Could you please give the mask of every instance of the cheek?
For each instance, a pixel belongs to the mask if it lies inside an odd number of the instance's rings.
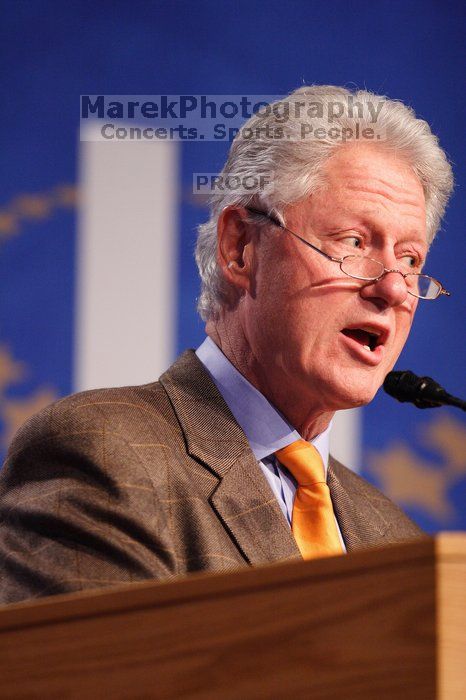
[[[414,318],[414,314],[417,307],[417,300],[414,300],[414,302],[409,308],[400,310],[396,325],[396,336],[394,345],[398,353],[399,354],[403,348],[409,336]]]

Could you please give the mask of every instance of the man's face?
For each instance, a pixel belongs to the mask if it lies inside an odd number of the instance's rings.
[[[255,273],[253,290],[244,296],[240,305],[241,323],[250,349],[253,372],[259,386],[272,402],[283,409],[288,401],[302,406],[297,414],[304,414],[307,405],[327,412],[364,404],[370,401],[395,363],[407,339],[418,300],[407,293],[406,284],[401,274],[389,273],[376,283],[354,280],[342,273],[337,263],[328,260],[285,231],[272,225],[260,238],[255,251]],[[323,189],[285,211],[286,226],[335,258],[353,254],[367,255],[383,263],[386,268],[419,271],[427,251],[424,193],[419,180],[404,160],[373,146],[354,144],[341,147],[327,162],[325,170],[326,182]]]

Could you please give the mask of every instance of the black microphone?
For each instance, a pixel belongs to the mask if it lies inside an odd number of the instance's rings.
[[[386,376],[383,387],[388,394],[401,402],[410,402],[419,408],[428,408],[439,407],[443,405],[450,405],[466,410],[466,402],[447,393],[439,384],[429,377],[419,377],[409,370],[404,371],[392,371]]]

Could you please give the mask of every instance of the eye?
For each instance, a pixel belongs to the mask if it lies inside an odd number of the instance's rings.
[[[406,255],[401,258],[401,260],[404,266],[412,270],[417,270],[421,267],[421,263],[419,257],[416,255]]]
[[[338,232],[329,243],[335,255],[345,256],[346,255],[351,254],[351,251],[355,251],[362,250],[366,247],[364,238],[358,231],[349,229],[349,230]]]
[[[359,237],[355,236],[349,236],[341,240],[343,242],[349,246],[356,249],[362,248],[362,241]]]

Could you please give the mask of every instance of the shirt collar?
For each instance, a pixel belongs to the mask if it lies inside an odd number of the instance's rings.
[[[302,437],[284,417],[234,366],[208,336],[196,351],[197,356],[209,373],[237,422],[240,426],[248,439],[251,449],[258,461],[261,460]],[[321,455],[326,470],[327,469],[329,453],[329,437],[331,426],[331,422],[327,429],[310,441]]]

